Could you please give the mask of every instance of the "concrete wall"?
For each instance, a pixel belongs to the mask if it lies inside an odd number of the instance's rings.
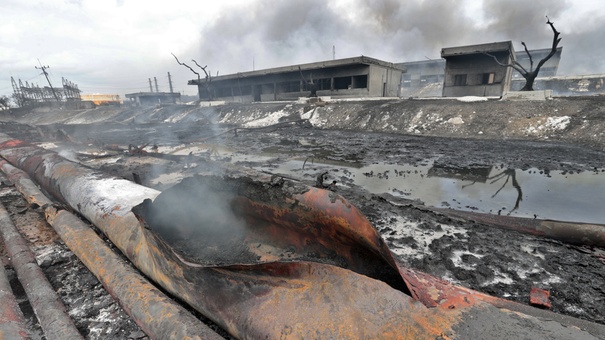
[[[383,90],[386,97],[394,97],[398,95],[402,71],[400,70],[377,65],[354,64],[322,69],[304,70],[303,75],[306,81],[312,80],[317,87],[317,96],[324,96],[348,98],[353,97],[383,97]],[[276,101],[296,100],[300,97],[310,96],[310,92],[301,78],[300,71],[261,75],[217,82],[212,83],[215,93],[213,100],[245,103],[257,101]]]
[[[408,98],[410,94],[413,93],[420,88],[435,82],[439,82],[443,85],[445,66],[445,59],[436,59],[434,60],[428,60],[395,64],[400,68],[403,67],[406,71],[402,74],[401,87],[401,95]],[[441,85],[437,97],[442,95]]]
[[[478,96],[500,96],[509,91],[512,71],[511,68],[498,65],[491,57],[483,54],[470,54],[466,55],[447,57],[443,91],[443,97]],[[508,52],[499,52],[494,54],[502,64],[510,62],[510,56]],[[483,84],[483,78],[485,73],[494,73],[494,79],[492,84]],[[457,75],[466,75],[466,85],[455,85],[455,79]]]
[[[386,68],[375,65],[371,65],[368,80],[368,84],[369,96],[374,97],[395,97],[399,95],[400,84],[402,71],[396,69]]]
[[[537,91],[551,90],[554,97],[566,96],[605,95],[605,75],[585,75],[583,76],[573,76],[551,77],[537,78],[534,84],[534,89]],[[442,87],[443,83],[431,83],[427,82],[420,87],[408,88],[402,86],[400,97],[404,98],[415,97],[421,98],[432,97],[438,97],[442,95]],[[522,77],[521,79],[511,79],[510,91],[518,91],[525,85],[525,81]]]

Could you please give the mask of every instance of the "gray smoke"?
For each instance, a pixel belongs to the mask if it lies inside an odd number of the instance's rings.
[[[594,24],[579,29],[574,25],[566,26],[566,22],[558,20],[566,8],[567,0],[540,0],[528,2],[523,0],[484,0],[482,5],[471,8],[463,7],[461,2],[435,0],[413,1],[385,0],[373,1],[363,0],[349,1],[345,4],[316,0],[276,0],[250,3],[231,8],[202,30],[200,37],[200,45],[190,52],[203,63],[209,63],[214,75],[218,69],[223,74],[252,70],[253,62],[255,69],[259,69],[332,59],[332,46],[336,46],[336,58],[342,58],[365,55],[393,62],[413,61],[427,58],[439,58],[441,48],[497,41],[512,40],[517,50],[522,50],[521,41],[525,41],[530,49],[549,48],[552,42],[552,31],[546,23],[546,14],[553,20],[563,39],[561,44],[564,48],[560,70],[560,74],[584,74],[605,72],[605,64],[597,56],[604,48],[597,42],[604,27],[603,20],[590,20]]]

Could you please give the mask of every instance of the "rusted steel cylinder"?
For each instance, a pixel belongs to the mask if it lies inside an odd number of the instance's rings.
[[[40,324],[43,331],[47,339],[82,339],[81,335],[68,315],[64,306],[37,263],[33,254],[29,248],[26,242],[16,229],[11,220],[9,215],[4,206],[0,204],[0,232],[2,235],[7,253],[11,258],[11,263],[26,293]]]
[[[45,208],[46,219],[72,251],[100,281],[106,289],[119,303],[148,336],[154,339],[224,339],[182,307],[173,301],[125,263],[110,249],[100,237],[81,220],[67,211],[55,209],[52,203],[35,185],[24,172],[12,166],[4,161],[0,161],[0,167],[30,204],[36,204]]]
[[[0,339],[29,339],[29,333],[25,325],[24,318],[13,293],[4,267],[0,262]]]
[[[502,228],[529,234],[546,237],[572,244],[605,247],[605,225],[599,224],[578,223],[517,217],[495,215],[447,209],[431,208],[432,210],[454,218],[461,218]]]
[[[132,317],[145,333],[153,339],[224,339],[215,332],[156,288],[140,275],[123,263],[121,259],[109,249],[99,237],[78,218],[65,210],[57,211],[49,207],[46,211],[46,218],[69,247],[85,264],[102,283],[109,293],[118,301],[128,314]]]
[[[237,337],[244,338],[386,338],[415,339],[455,338],[464,339],[487,337],[561,339],[575,338],[596,339],[603,334],[601,325],[591,332],[517,313],[487,303],[499,299],[466,289],[457,288],[428,275],[417,275],[409,288],[417,296],[426,297],[432,304],[417,301],[388,281],[362,274],[366,268],[365,255],[370,256],[392,274],[399,273],[391,257],[378,262],[381,256],[391,256],[383,241],[361,213],[341,196],[324,190],[317,191],[301,184],[263,179],[217,177],[204,179],[219,190],[229,183],[238,190],[212,193],[182,185],[193,194],[186,217],[192,221],[193,231],[212,228],[221,222],[213,212],[206,222],[195,224],[197,213],[211,203],[220,202],[243,223],[242,227],[252,231],[260,228],[266,232],[246,234],[257,239],[228,242],[239,234],[222,231],[214,236],[224,238],[226,248],[211,246],[218,239],[180,238],[195,253],[183,252],[178,243],[171,243],[150,225],[133,214],[132,209],[150,204],[154,206],[163,197],[157,191],[107,176],[6,136],[0,136],[0,155],[14,165],[23,169],[47,190],[92,221],[147,276]],[[178,232],[181,225],[167,221],[168,231]],[[212,254],[217,261],[206,264],[206,254]],[[357,247],[362,247],[364,256],[358,256]],[[198,241],[211,243],[205,247],[199,246]],[[172,205],[177,213],[180,206]]]

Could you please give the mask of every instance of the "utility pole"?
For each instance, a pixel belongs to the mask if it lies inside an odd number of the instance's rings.
[[[157,79],[158,78],[154,77],[155,86],[156,90],[156,94],[157,93],[159,92],[158,87]]]
[[[169,83],[170,93],[173,93],[173,87],[171,77],[170,72],[168,72],[168,77]]]
[[[34,67],[37,69],[41,69],[46,78],[52,92],[57,102],[60,102],[60,100],[52,85],[50,80],[46,71],[49,67],[50,66],[42,66],[42,65],[38,58],[39,64],[40,62],[40,67],[36,66]]]

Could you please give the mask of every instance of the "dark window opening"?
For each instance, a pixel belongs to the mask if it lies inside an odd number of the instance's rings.
[[[251,86],[234,86],[232,89],[233,96],[238,96],[251,95],[252,91],[251,90]]]
[[[232,89],[230,88],[218,88],[217,87],[216,92],[217,97],[228,97],[232,96]]]
[[[455,75],[454,78],[454,86],[465,86],[466,84],[467,78],[466,80],[467,76],[466,74],[462,74],[458,75]]]
[[[495,73],[491,72],[493,73],[484,73],[482,77],[482,84],[492,84],[494,83]]]
[[[348,76],[350,77],[338,77],[334,78],[334,88],[335,90],[348,89],[352,87],[352,77]]]
[[[330,90],[331,88],[331,79],[329,78],[325,78],[321,79],[315,80],[317,90]]]
[[[253,87],[253,91],[252,96],[253,94],[253,100],[256,102],[260,102],[261,100],[262,85],[254,85]]]
[[[278,92],[281,93],[301,92],[300,86],[300,82],[298,81],[292,81],[290,82],[284,82],[278,83]]]
[[[352,79],[352,88],[367,88],[367,75],[362,75],[358,76],[353,76]]]
[[[260,85],[261,87],[261,94],[273,94],[274,92],[274,84],[272,83],[268,83],[270,84],[264,84]]]

